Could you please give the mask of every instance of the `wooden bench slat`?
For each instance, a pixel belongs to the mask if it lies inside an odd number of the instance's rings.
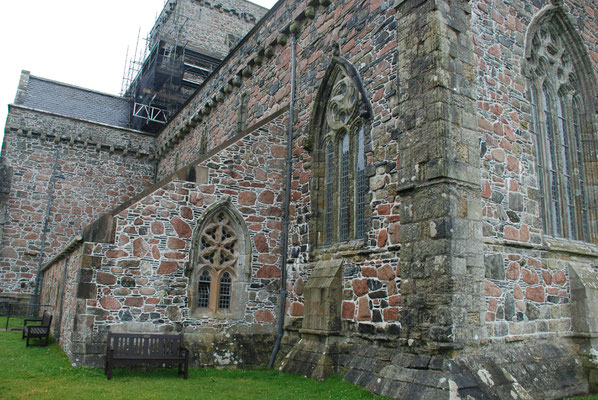
[[[180,373],[184,370],[184,378],[188,379],[188,362],[189,352],[183,345],[183,335],[140,334],[130,333],[116,333],[108,332],[105,372],[109,380],[112,376],[112,368],[114,368],[116,362],[127,365],[159,362],[171,364],[176,362]]]

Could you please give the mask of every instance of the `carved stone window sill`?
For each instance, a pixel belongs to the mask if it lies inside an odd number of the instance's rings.
[[[548,236],[544,236],[544,240],[543,241],[547,248],[554,251],[569,252],[569,253],[593,256],[598,256],[598,245],[592,243],[577,241],[572,240],[563,238],[556,238]]]
[[[218,320],[231,319],[241,319],[235,317],[235,313],[233,312],[216,311],[206,310],[196,310],[191,313],[190,317],[194,319],[214,319]]]
[[[514,241],[485,237],[482,241],[488,245],[497,245],[511,247],[526,248],[547,251],[551,251],[562,252],[581,255],[592,256],[598,256],[598,244],[569,240],[571,239],[560,238],[556,238],[544,235],[542,239],[542,243],[525,243]]]

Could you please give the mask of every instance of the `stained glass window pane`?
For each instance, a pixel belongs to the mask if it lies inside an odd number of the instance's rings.
[[[220,280],[220,287],[219,294],[218,309],[229,309],[231,301],[231,282],[232,282],[230,274],[226,271],[222,276]]]
[[[577,168],[579,169],[579,187],[581,196],[582,208],[582,217],[584,234],[587,241],[589,238],[589,222],[587,212],[587,201],[585,183],[585,177],[582,153],[582,149],[580,129],[580,120],[579,109],[576,101],[573,101],[573,105],[572,109],[573,113],[573,127],[576,145]]]
[[[364,130],[363,126],[360,126],[358,132],[357,139],[356,172],[355,176],[356,182],[355,181],[356,189],[356,231],[355,235],[359,240],[365,236],[365,201],[366,193],[365,170],[365,145]]]
[[[544,108],[546,131],[546,145],[547,149],[546,153],[547,163],[546,167],[549,173],[550,187],[550,193],[553,235],[558,236],[562,236],[560,213],[560,206],[558,188],[558,173],[556,163],[555,147],[554,138],[554,133],[551,110],[552,106],[552,102],[546,86],[543,86]]]
[[[340,232],[340,240],[345,241],[349,239],[350,223],[351,221],[349,213],[349,173],[350,169],[349,138],[349,134],[344,134],[341,144],[341,161],[340,184],[339,198],[340,208],[339,222]]]
[[[573,198],[571,174],[571,167],[567,126],[567,120],[565,112],[565,105],[561,94],[559,92],[558,99],[557,110],[559,125],[560,146],[561,152],[561,157],[563,161],[564,179],[566,194],[566,205],[568,212],[567,225],[569,232],[569,237],[576,240],[575,217],[575,210]]]
[[[539,133],[537,111],[537,107],[534,87],[530,86],[533,126],[533,131],[536,154],[536,161],[540,196],[541,210],[542,210],[541,217],[544,232],[547,232],[547,218],[544,191],[544,169],[542,163],[542,158],[540,149],[541,147]]]
[[[200,276],[198,286],[198,302],[197,306],[200,308],[209,308],[210,287],[211,279],[210,275],[207,270],[204,270]]]
[[[333,215],[334,175],[335,168],[334,151],[334,146],[331,140],[327,143],[326,150],[327,156],[326,160],[325,183],[326,196],[325,201],[325,243],[328,244],[332,243],[333,229]]]

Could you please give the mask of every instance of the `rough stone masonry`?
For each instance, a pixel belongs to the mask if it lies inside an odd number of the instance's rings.
[[[44,265],[42,300],[63,317],[53,330],[74,363],[101,366],[106,331],[182,332],[193,350],[195,366],[252,366],[266,363],[277,335],[277,321],[284,320],[282,344],[275,363],[281,370],[320,378],[337,373],[375,393],[395,398],[459,398],[520,399],[560,398],[597,390],[596,340],[598,329],[596,133],[598,129],[598,15],[593,1],[444,1],[440,0],[310,1],[281,0],[261,19],[154,139],[150,138],[157,183],[140,189],[81,230]],[[288,229],[287,260],[282,260],[284,230]],[[286,142],[291,139],[291,158],[287,161]],[[285,194],[286,172],[290,172],[289,192]],[[9,138],[27,136],[17,129]],[[237,129],[242,118],[247,129]]]

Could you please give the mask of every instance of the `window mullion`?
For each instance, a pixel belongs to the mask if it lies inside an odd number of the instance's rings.
[[[339,205],[339,227],[340,231],[339,238],[342,241],[347,241],[349,238],[350,227],[351,221],[349,213],[349,195],[350,191],[349,189],[350,151],[350,143],[349,136],[346,132],[342,138],[340,152],[341,156],[340,169]]]

